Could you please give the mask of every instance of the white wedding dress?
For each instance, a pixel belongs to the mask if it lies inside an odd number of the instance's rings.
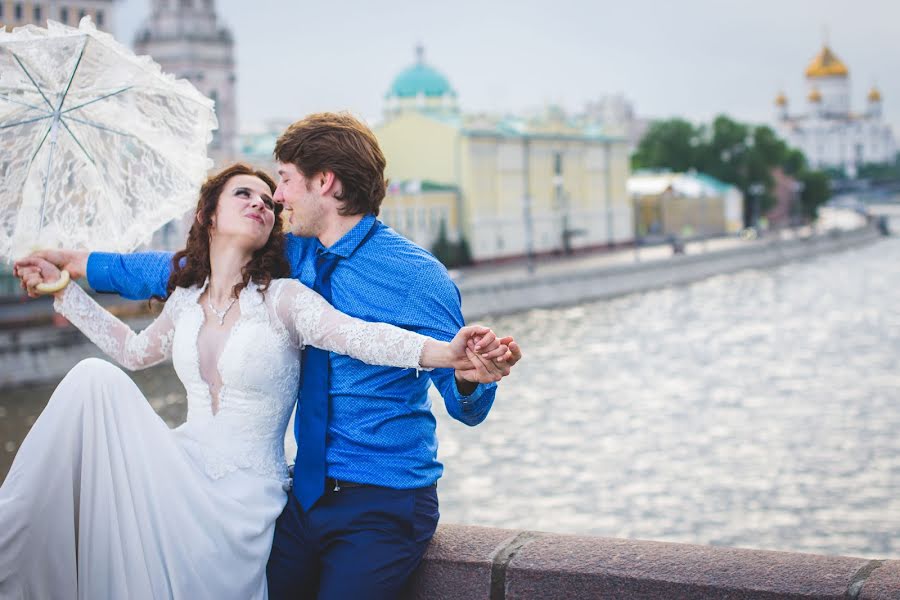
[[[289,479],[284,454],[284,433],[297,399],[300,371],[299,350],[306,344],[349,355],[369,363],[417,369],[426,337],[388,325],[355,320],[334,309],[316,293],[293,279],[274,280],[264,297],[252,283],[244,289],[222,325],[214,318],[207,320],[198,301],[203,288],[176,289],[158,318],[139,335],[106,311],[76,285],[70,285],[54,306],[105,352],[128,369],[146,368],[170,357],[187,393],[187,421],[173,431],[156,415],[132,380],[118,368],[97,358],[83,361],[64,378],[21,446],[0,493],[0,599],[246,599],[267,597],[265,570],[276,520],[285,505]]]

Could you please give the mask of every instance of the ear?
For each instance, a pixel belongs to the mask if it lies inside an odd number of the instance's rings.
[[[333,171],[324,171],[316,175],[316,183],[318,183],[320,187],[320,194],[323,196],[332,195],[340,189],[340,185]]]

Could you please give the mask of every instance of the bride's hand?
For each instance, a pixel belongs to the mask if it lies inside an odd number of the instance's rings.
[[[61,276],[61,271],[56,265],[42,258],[35,256],[32,256],[16,261],[14,273],[21,278],[22,285],[30,297],[35,298],[43,295],[37,290],[37,286],[43,283],[52,283],[58,281]],[[59,290],[56,294],[61,294],[63,290]]]
[[[449,343],[454,363],[454,368],[459,369],[471,368],[471,363],[466,353],[466,348],[487,360],[496,360],[501,361],[508,353],[508,346],[500,341],[490,328],[476,325],[462,327],[455,337]]]

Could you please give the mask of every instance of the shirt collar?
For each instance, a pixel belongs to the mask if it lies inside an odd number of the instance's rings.
[[[368,233],[376,218],[373,214],[367,214],[350,230],[329,248],[325,249],[319,242],[315,253],[320,254],[326,252],[345,258],[350,257],[359,246]]]

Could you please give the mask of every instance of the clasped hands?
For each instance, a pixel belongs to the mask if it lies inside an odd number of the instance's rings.
[[[509,374],[511,369],[522,356],[521,350],[512,337],[499,338],[491,329],[477,325],[464,326],[449,343],[449,350],[451,354],[457,380],[472,383],[489,383],[496,382]]]

